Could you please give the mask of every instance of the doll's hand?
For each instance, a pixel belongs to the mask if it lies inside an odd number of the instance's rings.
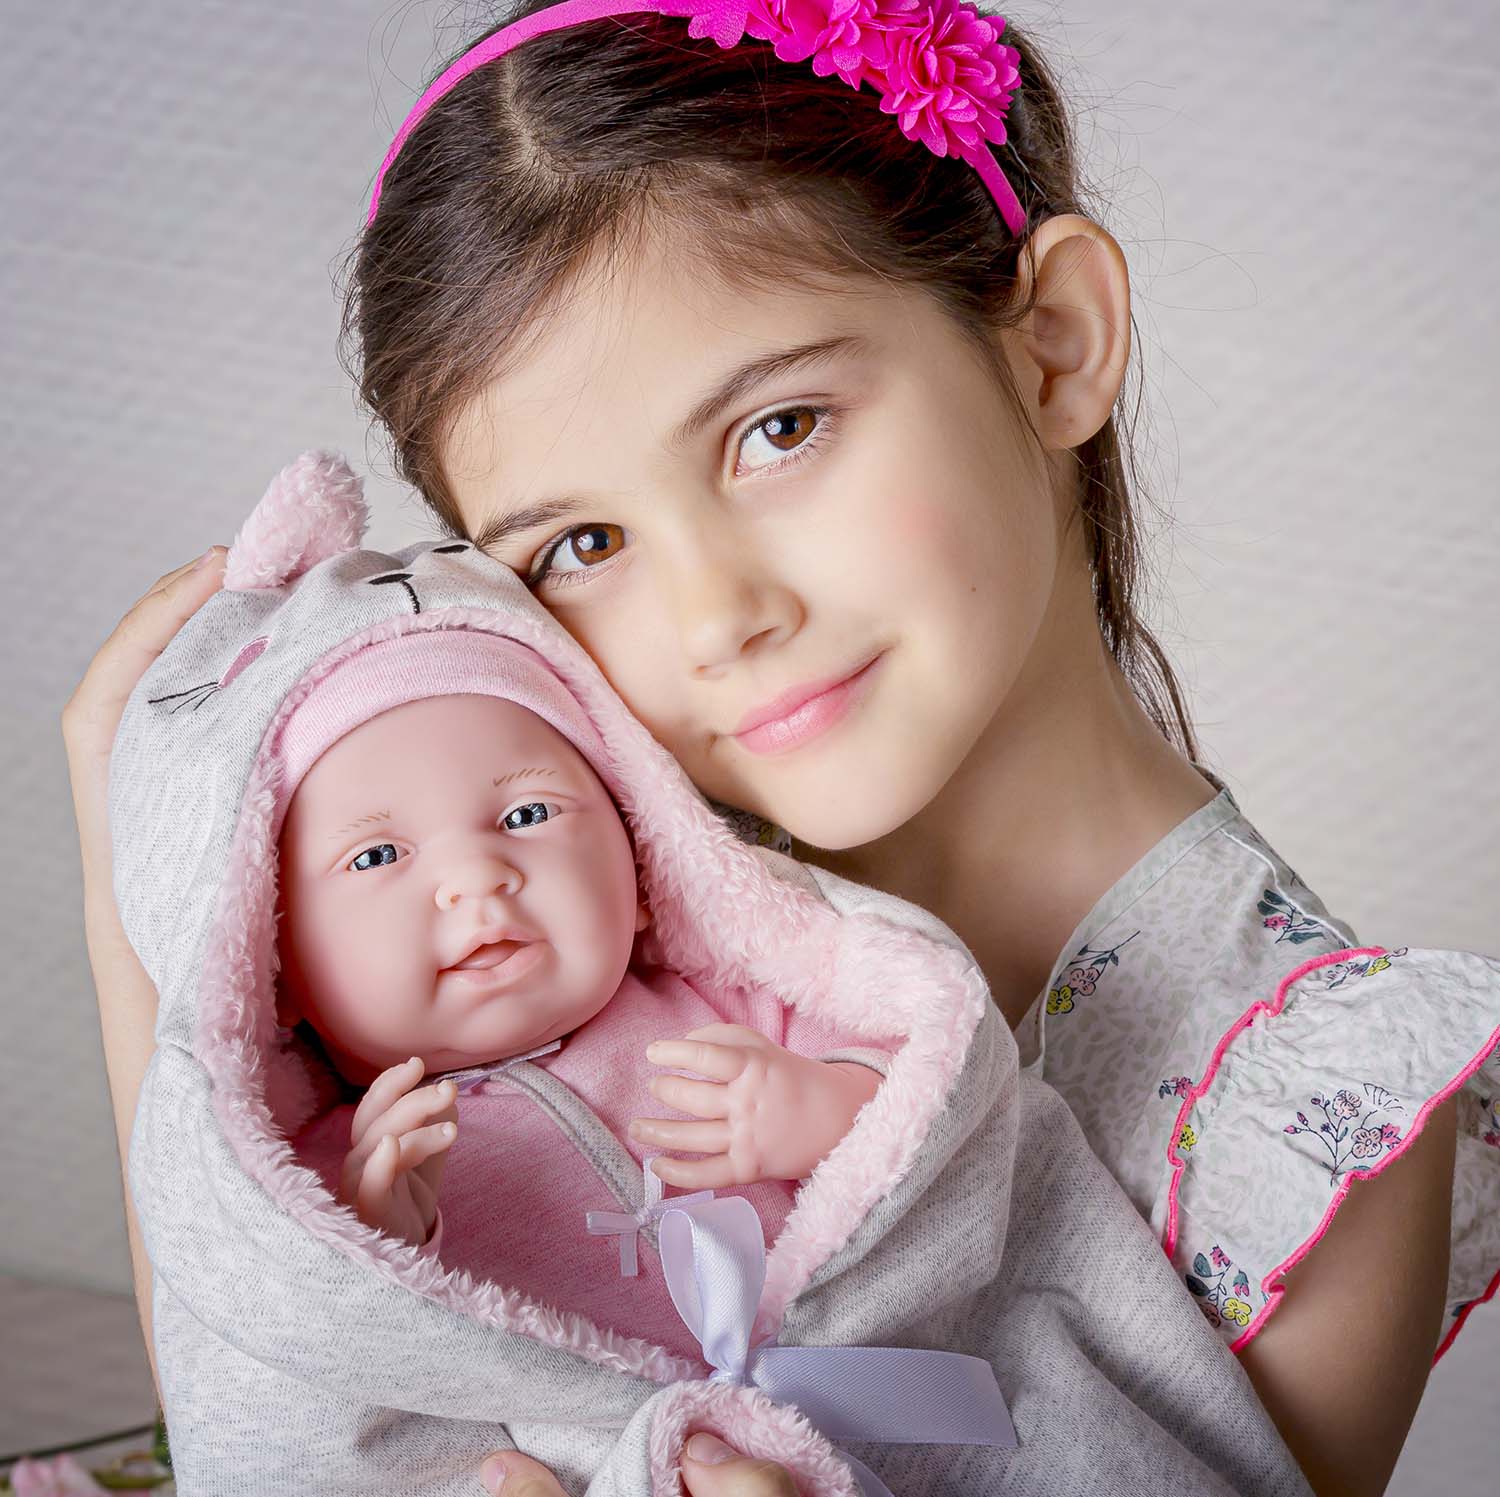
[[[654,1063],[695,1072],[709,1080],[659,1075],[649,1085],[655,1098],[702,1121],[635,1119],[629,1133],[637,1142],[710,1155],[694,1162],[658,1156],[651,1168],[667,1184],[694,1189],[726,1187],[773,1179],[799,1179],[809,1174],[848,1131],[860,1108],[874,1095],[882,1079],[869,1068],[853,1063],[826,1063],[790,1052],[752,1028],[719,1023],[694,1030],[680,1040],[654,1042],[645,1054]]]
[[[361,1222],[420,1246],[428,1240],[436,1218],[438,1193],[447,1153],[457,1133],[456,1087],[451,1080],[411,1091],[425,1071],[420,1057],[382,1072],[366,1091],[351,1124],[351,1147],[342,1169],[338,1199],[354,1208]]]

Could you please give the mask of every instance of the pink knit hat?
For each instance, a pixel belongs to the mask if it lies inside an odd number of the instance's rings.
[[[619,804],[615,775],[605,745],[583,707],[540,655],[519,641],[477,629],[437,627],[411,630],[363,646],[318,679],[285,719],[268,750],[280,762],[273,826],[278,829],[297,786],[321,755],[342,737],[379,714],[410,701],[455,694],[489,695],[516,703],[536,713],[571,742],[589,762]]]

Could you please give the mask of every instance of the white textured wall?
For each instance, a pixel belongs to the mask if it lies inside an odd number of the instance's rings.
[[[1145,470],[1165,511],[1161,623],[1189,683],[1208,752],[1265,833],[1367,938],[1500,951],[1500,802],[1494,782],[1500,727],[1500,531],[1493,461],[1500,307],[1492,276],[1500,224],[1500,13],[1489,0],[1188,6],[1089,3],[1017,6],[1044,33],[1079,108],[1079,137],[1132,268],[1147,395]],[[329,277],[360,222],[372,175],[431,58],[432,30],[484,7],[333,0],[311,5],[138,0],[128,6],[4,1],[0,77],[6,161],[0,183],[9,627],[1,756],[10,852],[0,871],[8,1044],[0,1048],[8,1147],[0,1155],[1,1269],[97,1288],[129,1285],[116,1160],[80,917],[78,873],[57,714],[98,642],[153,577],[231,534],[274,470],[307,445],[341,446],[358,465],[377,461],[333,353],[339,313]],[[1480,1311],[1436,1375],[1392,1492],[1493,1492],[1500,1449],[1493,1368],[1500,1355],[1500,1307]],[[417,502],[373,473],[374,544],[397,544],[428,528]]]

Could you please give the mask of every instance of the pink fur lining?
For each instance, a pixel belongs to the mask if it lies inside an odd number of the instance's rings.
[[[1374,1178],[1407,1152],[1415,1138],[1419,1136],[1432,1112],[1458,1090],[1475,1074],[1500,1042],[1499,1027],[1455,1078],[1420,1106],[1404,1139],[1374,1164],[1348,1171],[1312,1234],[1262,1277],[1262,1286],[1270,1297],[1230,1346],[1231,1352],[1240,1353],[1260,1332],[1285,1295],[1284,1278],[1324,1236],[1354,1181]],[[1272,1001],[1256,1000],[1216,1044],[1202,1080],[1185,1095],[1167,1146],[1167,1156],[1172,1168],[1166,1229],[1163,1240],[1164,1251],[1170,1259],[1177,1243],[1179,1189],[1187,1161],[1177,1154],[1177,1144],[1194,1104],[1208,1092],[1231,1041],[1262,1012],[1274,1016],[1281,1013],[1292,985],[1316,969],[1353,959],[1385,955],[1384,947],[1351,948],[1311,958],[1282,977]],[[1433,1358],[1434,1365],[1455,1338],[1473,1306],[1471,1302],[1444,1339]],[[1499,1273],[1482,1299],[1491,1297],[1500,1283]]]
[[[611,758],[604,775],[630,823],[655,919],[643,942],[642,959],[694,975],[740,982],[867,1038],[907,1035],[881,1087],[848,1135],[810,1177],[769,1254],[761,1331],[768,1334],[819,1266],[843,1245],[870,1209],[908,1170],[947,1096],[988,1000],[982,973],[960,953],[874,915],[843,917],[805,889],[778,879],[722,824],[664,748],[624,710],[592,660],[548,619],[470,607],[390,618],[344,641],[315,664],[285,698],[263,739],[234,832],[227,876],[205,947],[195,1049],[214,1082],[214,1109],[243,1168],[311,1232],[393,1281],[478,1320],[567,1350],[590,1361],[662,1383],[701,1378],[706,1367],[443,1265],[365,1226],[299,1163],[283,1136],[289,1117],[272,1115],[270,1096],[301,1112],[308,1104],[307,1058],[277,1050],[272,989],[275,972],[276,771],[265,750],[302,695],[343,657],[368,643],[412,629],[466,626],[492,630],[529,644],[551,663],[597,724]]]

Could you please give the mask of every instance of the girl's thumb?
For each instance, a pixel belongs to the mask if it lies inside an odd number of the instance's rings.
[[[684,1447],[682,1463],[683,1482],[691,1497],[797,1497],[797,1488],[789,1473],[774,1462],[743,1456],[713,1435],[701,1432],[691,1436]]]
[[[499,1493],[504,1497],[567,1497],[563,1489],[552,1474],[536,1461],[516,1451],[506,1451],[493,1453],[482,1462],[479,1475],[485,1491],[492,1494]]]

